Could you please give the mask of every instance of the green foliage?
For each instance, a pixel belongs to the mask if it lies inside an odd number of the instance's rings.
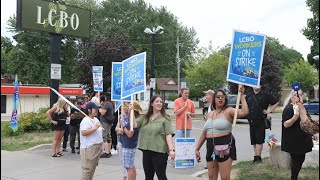
[[[271,160],[268,158],[264,158],[262,163],[256,165],[252,165],[252,161],[241,161],[236,164],[233,166],[233,170],[236,170],[236,180],[284,180],[291,179],[289,178],[291,174],[290,169],[276,168],[275,166],[271,166],[269,162],[267,162]],[[297,179],[312,180],[319,179],[319,168],[316,168],[308,167],[306,168],[302,168],[299,174],[299,178]]]
[[[213,53],[207,57],[205,56],[201,58],[194,59],[187,64],[185,69],[183,69],[186,75],[186,79],[190,85],[190,96],[191,98],[195,97],[199,97],[203,96],[203,91],[209,89],[213,89],[222,88],[226,83],[226,76],[228,64],[228,61],[226,57],[218,53]]]
[[[178,36],[180,39],[180,43],[183,43],[183,47],[180,48],[180,59],[182,60],[181,67],[185,66],[184,65],[183,61],[189,58],[194,51],[198,42],[196,38],[196,33],[194,29],[183,26],[178,20],[178,18],[168,11],[165,7],[155,8],[148,4],[142,0],[133,1],[129,0],[107,0],[102,2],[102,7],[94,15],[96,16],[98,23],[92,28],[97,34],[95,35],[105,35],[110,33],[114,35],[120,32],[123,33],[136,52],[140,52],[147,51],[147,73],[150,74],[151,52],[151,35],[143,32],[145,28],[151,28],[161,26],[164,28],[164,33],[156,35],[155,54],[155,77],[177,77],[177,71],[172,69],[176,67],[176,40]]]
[[[278,39],[271,37],[267,37],[266,45],[267,44],[269,48],[269,53],[273,56],[280,66],[281,67],[280,70],[281,75],[283,75],[283,69],[288,66],[288,65],[303,59],[303,58],[302,54],[292,48],[289,48],[284,45],[280,43]]]
[[[87,45],[84,59],[80,62],[81,70],[78,74],[78,80],[84,84],[88,85],[89,88],[93,89],[92,78],[92,66],[103,66],[103,80],[104,90],[107,91],[111,86],[111,78],[110,73],[111,75],[112,62],[120,62],[125,59],[135,54],[135,52],[131,46],[128,43],[126,39],[123,34],[119,34],[113,38],[111,35],[107,38],[98,36],[91,42]]]
[[[32,112],[22,113],[19,117],[19,129],[21,128],[24,132],[37,131],[46,130],[50,130],[51,124],[50,120],[47,117],[45,113],[50,108],[40,108],[38,112]]]
[[[317,84],[318,82],[318,73],[314,66],[311,65],[307,62],[302,60],[290,65],[283,71],[285,72],[284,77],[286,81],[290,84],[291,84],[294,82],[300,82],[301,86],[301,89],[305,91],[312,89],[313,89],[313,85]]]
[[[319,55],[319,0],[306,0],[306,4],[309,8],[313,15],[313,17],[308,19],[307,22],[307,27],[305,27],[302,31],[304,36],[307,36],[305,37],[313,42],[313,47],[312,47],[316,55]],[[315,62],[311,63],[314,64],[314,63]],[[312,50],[311,51],[312,53]]]
[[[179,97],[179,95],[177,94],[172,94],[168,95],[168,97],[166,99],[166,100],[173,101]]]
[[[4,136],[17,136],[22,134],[23,130],[19,127],[17,131],[15,132],[11,129],[10,125],[10,121],[4,121],[6,122],[1,122],[1,137]]]

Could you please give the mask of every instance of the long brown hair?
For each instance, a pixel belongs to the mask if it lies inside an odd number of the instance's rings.
[[[149,119],[154,112],[153,113],[153,109],[152,105],[156,98],[159,98],[157,97],[161,98],[162,102],[163,103],[164,103],[162,97],[158,95],[155,95],[151,97],[148,108],[147,114],[146,114],[144,122],[142,126],[146,125],[149,121]],[[166,112],[165,110],[165,106],[163,105],[160,111],[161,115],[164,117],[169,118],[169,116]]]

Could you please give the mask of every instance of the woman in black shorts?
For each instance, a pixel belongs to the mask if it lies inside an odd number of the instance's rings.
[[[67,110],[68,105],[63,99],[59,98],[57,102],[52,107],[52,108],[47,111],[46,114],[48,118],[51,122],[51,129],[54,133],[54,136],[52,146],[52,157],[59,157],[64,155],[60,152],[60,150],[61,140],[67,127],[66,122],[67,116],[69,116],[69,112]]]
[[[235,140],[232,134],[232,127],[233,119],[236,109],[228,106],[228,101],[226,93],[222,90],[217,90],[214,95],[214,99],[212,103],[215,110],[207,114],[207,120],[204,126],[203,131],[200,137],[195,151],[196,155],[197,161],[200,162],[200,149],[205,140],[207,140],[207,150],[206,157],[208,173],[209,180],[218,180],[218,175],[220,172],[221,179],[230,179],[230,176],[232,165],[233,160],[236,160],[236,151]],[[242,108],[237,111],[238,117],[245,117],[248,113],[248,108],[245,97],[244,93],[244,89],[241,85],[238,90],[242,93],[241,98]],[[219,155],[214,152],[214,148],[218,145],[226,145],[230,147],[230,153],[228,154]]]

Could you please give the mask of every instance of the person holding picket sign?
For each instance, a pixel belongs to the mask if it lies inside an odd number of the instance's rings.
[[[200,149],[203,144],[206,139],[207,141],[207,150],[206,157],[208,173],[209,180],[217,179],[220,172],[221,179],[230,179],[231,168],[233,160],[236,160],[236,151],[235,140],[232,134],[232,125],[235,114],[237,113],[237,117],[244,117],[249,113],[248,107],[244,93],[245,88],[241,85],[239,85],[239,90],[241,93],[240,99],[242,104],[242,108],[238,110],[234,108],[228,106],[228,99],[225,91],[221,90],[217,90],[214,95],[214,99],[212,103],[214,110],[208,114],[208,118],[204,126],[203,131],[199,139],[195,150],[197,161],[200,162]]]
[[[135,155],[137,147],[139,133],[139,129],[135,128],[131,131],[130,130],[130,119],[131,113],[129,112],[133,109],[134,113],[132,115],[134,115],[134,118],[139,118],[141,113],[142,113],[142,110],[139,103],[135,101],[134,103],[124,107],[124,114],[123,112],[121,116],[120,124],[123,130],[122,141],[122,152],[121,156],[122,162],[122,166],[126,168],[128,175],[128,180],[135,180],[136,178],[135,159]]]

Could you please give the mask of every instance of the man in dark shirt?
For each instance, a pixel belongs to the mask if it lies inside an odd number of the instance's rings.
[[[99,110],[100,114],[100,121],[103,128],[104,128],[103,133],[104,148],[104,152],[102,153],[101,158],[110,158],[111,156],[111,133],[111,129],[114,118],[113,113],[114,115],[114,110],[112,102],[110,100],[110,96],[100,96],[100,101],[101,107]]]
[[[278,105],[279,103],[271,94],[265,91],[260,91],[260,85],[259,88],[253,88],[253,91],[247,93],[246,100],[248,104],[249,110],[248,119],[250,126],[250,133],[251,145],[253,145],[255,155],[254,157],[253,164],[257,164],[262,162],[261,157],[261,153],[263,148],[263,144],[265,139],[265,124],[264,120],[267,116],[267,114],[272,113]],[[273,105],[270,107],[269,109],[269,105]]]

